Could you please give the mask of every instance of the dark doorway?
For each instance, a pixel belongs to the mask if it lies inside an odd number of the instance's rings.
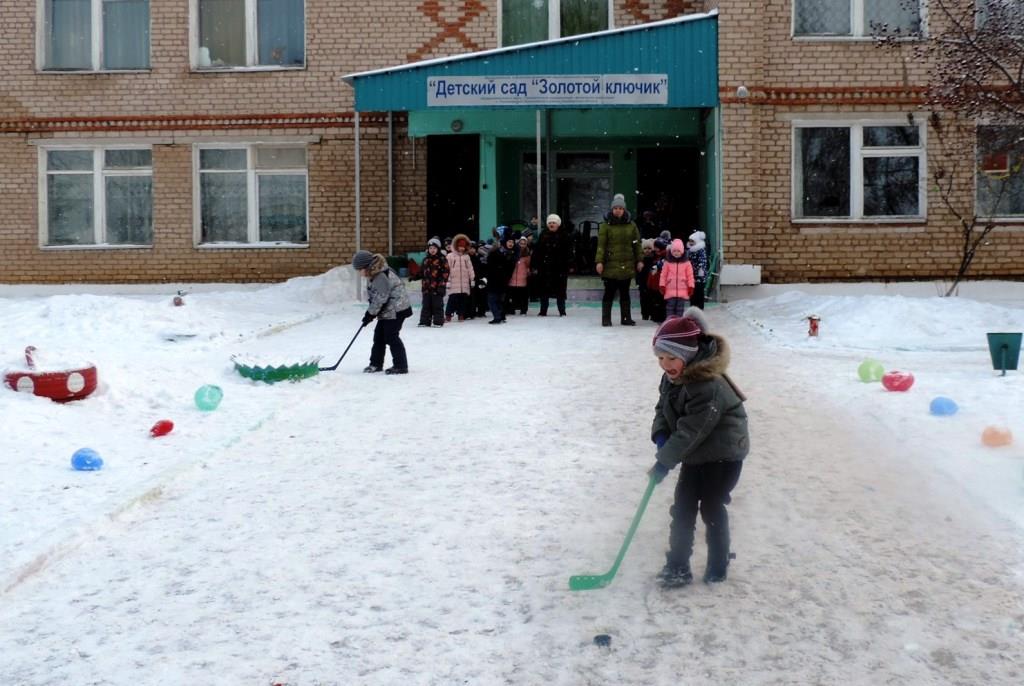
[[[458,233],[465,233],[472,238],[478,237],[479,191],[479,137],[475,135],[428,136],[427,191],[427,225],[424,240],[432,236],[451,237]]]
[[[647,148],[638,150],[637,180],[638,202],[636,222],[644,238],[654,238],[663,230],[668,230],[674,238],[680,238],[684,241],[696,228],[707,229],[700,225],[702,194],[700,171],[700,150],[693,148]]]

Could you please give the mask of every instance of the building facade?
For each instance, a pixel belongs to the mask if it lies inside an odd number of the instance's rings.
[[[484,239],[493,228],[557,210],[581,236],[588,234],[614,192],[625,192],[637,217],[682,236],[704,228],[725,266],[758,268],[764,282],[949,278],[959,261],[960,227],[930,180],[938,154],[924,98],[929,66],[915,60],[912,44],[881,50],[869,35],[874,21],[911,27],[934,20],[923,5],[905,12],[870,2],[635,0],[392,0],[371,5],[320,0],[20,0],[0,6],[6,36],[0,98],[0,283],[275,281],[345,264],[357,247],[394,254],[422,250],[428,236],[468,231]],[[438,106],[397,102],[383,110],[359,106],[377,96],[365,87],[380,74],[389,89],[411,73],[440,71],[465,79],[531,74],[672,73],[665,102],[627,100],[611,103]],[[999,227],[990,237],[999,248],[979,251],[971,275],[1008,278],[1024,276],[1024,190],[1016,147],[973,148],[956,173],[979,183],[957,200],[970,206],[997,184]],[[695,83],[713,82],[717,97],[707,102]],[[665,40],[658,59],[646,48]],[[699,72],[675,73],[684,61]],[[590,62],[573,62],[571,48]]]

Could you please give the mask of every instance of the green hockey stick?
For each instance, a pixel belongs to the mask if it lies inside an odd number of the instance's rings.
[[[576,575],[569,578],[569,589],[575,591],[582,590],[591,590],[606,587],[613,580],[626,553],[640,522],[657,482],[652,474],[649,479],[646,490],[635,514],[625,539],[610,570],[604,574],[598,575]]]

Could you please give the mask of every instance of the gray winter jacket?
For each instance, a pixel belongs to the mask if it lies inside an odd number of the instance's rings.
[[[369,276],[367,289],[369,302],[366,312],[380,319],[397,319],[397,313],[412,309],[410,303],[404,283],[398,275],[388,267],[386,259],[378,253],[368,269]]]
[[[657,452],[656,459],[666,467],[673,468],[678,464],[695,465],[719,461],[741,461],[748,455],[750,444],[746,413],[743,406],[744,396],[725,374],[730,358],[729,347],[723,338],[713,335],[702,335],[697,356],[674,383],[664,374],[659,389],[660,393],[651,430],[652,441],[660,433],[668,434],[669,438]]]

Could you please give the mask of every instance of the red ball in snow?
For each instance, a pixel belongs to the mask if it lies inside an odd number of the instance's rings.
[[[885,389],[889,391],[904,392],[909,390],[912,386],[914,382],[914,375],[908,372],[894,371],[890,371],[883,375],[882,380],[882,384]]]
[[[173,422],[169,420],[161,420],[156,422],[150,430],[150,434],[154,437],[158,437],[163,436],[169,433],[173,430],[174,426]]]

